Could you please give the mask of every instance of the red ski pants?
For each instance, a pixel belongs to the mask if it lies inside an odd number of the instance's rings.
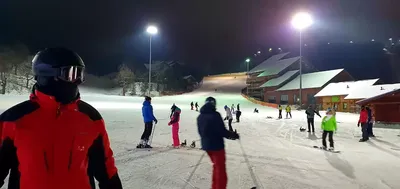
[[[174,145],[176,147],[180,145],[179,134],[179,123],[174,123],[176,124],[172,124],[172,131],[173,147]]]
[[[212,151],[207,151],[208,154],[213,164],[212,186],[212,189],[226,189],[227,185],[227,178],[226,167],[225,160],[226,162],[225,154],[225,150],[223,149],[224,150]]]

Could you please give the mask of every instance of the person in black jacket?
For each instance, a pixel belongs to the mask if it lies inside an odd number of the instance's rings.
[[[373,126],[372,113],[372,109],[371,111],[370,107],[367,106],[366,109],[368,113],[368,121],[367,119],[368,123],[367,132],[370,138],[371,137],[375,137],[375,135],[373,133]]]
[[[231,139],[239,139],[239,135],[237,133],[228,131],[225,127],[224,122],[220,114],[216,110],[216,100],[212,97],[207,97],[205,104],[200,110],[200,114],[197,119],[198,131],[201,138],[202,149],[207,152],[213,164],[212,189],[225,189],[227,185],[227,176],[225,162],[224,138]]]

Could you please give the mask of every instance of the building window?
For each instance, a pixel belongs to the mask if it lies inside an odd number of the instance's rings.
[[[288,95],[281,95],[280,104],[288,104]]]
[[[346,110],[348,105],[346,104],[348,103],[343,103],[343,109]]]
[[[268,102],[271,103],[276,103],[276,97],[274,96],[268,96]]]

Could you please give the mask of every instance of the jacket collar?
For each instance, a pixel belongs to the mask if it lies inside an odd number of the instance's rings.
[[[61,103],[56,101],[55,97],[45,94],[36,89],[34,89],[30,96],[30,100],[36,102],[42,107],[48,109],[58,109],[62,108],[71,109],[77,109],[77,102],[81,99],[79,98],[72,102],[68,104],[61,104]]]

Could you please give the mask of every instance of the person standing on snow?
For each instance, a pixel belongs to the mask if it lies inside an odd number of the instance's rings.
[[[236,122],[240,122],[240,117],[242,112],[239,110],[237,110],[236,113]]]
[[[145,125],[145,127],[143,133],[141,137],[141,141],[140,142],[137,146],[137,148],[152,148],[149,144],[149,137],[151,136],[153,127],[153,120],[156,125],[158,122],[153,113],[153,108],[151,104],[151,97],[147,96],[145,98],[145,101],[143,102],[142,113]]]
[[[328,108],[326,114],[326,115],[322,120],[321,124],[321,128],[323,131],[322,140],[322,144],[324,149],[327,149],[326,138],[328,134],[329,136],[329,140],[330,146],[329,150],[334,150],[333,132],[336,132],[337,130],[337,124],[335,116],[333,110],[330,108]]]
[[[233,103],[231,106],[231,111],[234,115],[235,111],[235,105]]]
[[[237,106],[237,110],[240,111],[240,104],[238,102]]]
[[[312,105],[309,105],[306,111],[305,112],[307,115],[308,131],[306,132],[311,132],[311,128],[312,128],[312,132],[315,133],[314,122],[314,115],[316,114],[320,117],[321,117],[319,113],[314,109],[313,109]]]
[[[79,55],[72,51],[62,48],[48,48],[36,54],[32,61],[33,74],[36,81],[30,99],[10,108],[0,116],[0,127],[2,128],[0,150],[0,188],[4,184],[4,180],[11,171],[7,188],[32,189],[50,189],[61,188],[88,189],[95,188],[95,178],[99,183],[100,188],[108,188],[123,189],[115,163],[104,121],[96,109],[80,99],[78,85],[83,82],[85,65]]]
[[[180,116],[181,110],[177,107],[175,105],[173,116],[171,118],[170,122],[167,124],[170,126],[172,126],[172,133],[173,145],[171,145],[175,148],[179,148],[180,143],[179,136],[179,126]]]
[[[280,105],[278,105],[279,114],[278,119],[282,119],[282,106]]]
[[[372,112],[371,108],[367,106],[366,109],[368,113],[368,130],[367,128],[368,136],[371,137],[375,137],[375,135],[373,133],[373,121]]]
[[[204,105],[200,110],[200,114],[197,119],[198,132],[201,138],[202,150],[206,151],[211,160],[213,164],[212,185],[212,189],[226,189],[227,185],[226,160],[224,146],[224,138],[235,140],[240,138],[237,133],[226,130],[223,119],[220,114],[216,110],[216,100],[212,97],[208,97]]]
[[[229,131],[233,131],[232,125],[233,117],[231,112],[228,106],[226,105],[225,104],[224,108],[226,112],[226,120],[228,120]]]
[[[192,101],[190,104],[191,108],[192,111],[194,108],[194,103]]]
[[[290,105],[287,105],[286,108],[286,118],[288,119],[289,114],[291,119],[292,117],[291,113],[291,109]]]
[[[196,111],[200,111],[198,110],[199,106],[198,103],[196,101],[195,105]]]
[[[361,109],[359,120],[357,126],[359,127],[361,123],[362,133],[362,139],[359,140],[359,142],[364,142],[369,140],[368,131],[368,112],[365,107],[366,106],[362,106]]]

